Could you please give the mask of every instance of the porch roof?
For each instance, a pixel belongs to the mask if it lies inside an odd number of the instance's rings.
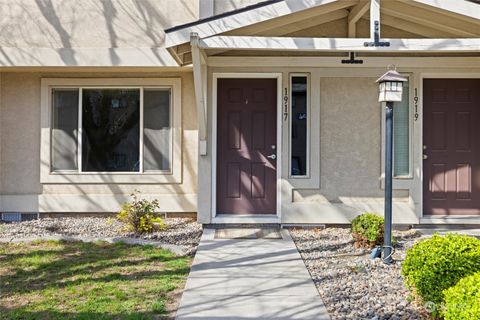
[[[310,52],[315,51],[317,55],[335,52],[343,53],[354,52],[433,52],[452,53],[479,52],[480,26],[480,5],[471,1],[403,0],[384,2],[377,0],[312,0],[308,1],[288,0],[264,1],[259,4],[166,30],[167,37],[166,44],[169,51],[181,66],[192,63],[192,53],[190,40],[191,34],[199,36],[198,46],[207,56],[242,55],[248,50],[251,56],[253,51],[264,52]],[[391,46],[365,46],[365,42],[372,42],[375,36],[374,21],[378,21],[378,37],[380,37],[380,25],[402,31],[408,35],[399,39],[381,40],[385,42],[390,42]],[[348,24],[348,32],[341,37],[321,36],[308,36],[308,30],[320,27],[345,20]],[[356,25],[370,23],[370,34],[359,34]]]
[[[173,28],[166,31],[167,36],[166,45],[169,51],[180,65],[193,64],[193,70],[199,129],[199,155],[207,155],[207,68],[211,60],[223,55],[236,56],[257,54],[261,52],[271,52],[277,55],[295,53],[311,53],[328,56],[346,54],[350,54],[350,60],[344,59],[342,63],[356,63],[361,61],[355,59],[355,52],[367,54],[383,54],[391,59],[392,55],[433,53],[442,55],[449,54],[453,56],[468,54],[478,56],[480,52],[480,5],[468,1],[402,0],[383,2],[382,7],[380,0],[285,0],[266,2],[260,5]],[[349,25],[344,37],[324,37],[312,36],[308,30],[333,22],[344,21]],[[395,26],[409,37],[382,39],[380,30],[385,25]],[[369,22],[366,37],[357,32],[357,23],[363,19]],[[306,35],[294,36],[295,32],[307,30]],[[365,18],[368,11],[369,17]]]

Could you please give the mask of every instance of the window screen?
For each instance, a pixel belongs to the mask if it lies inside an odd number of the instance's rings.
[[[77,160],[78,132],[78,89],[54,89],[52,92],[52,118],[51,145],[52,143],[51,162],[52,170],[56,171],[67,170],[78,170]]]
[[[170,170],[170,147],[171,143],[170,122],[170,105],[171,89],[144,89],[144,165],[144,171],[157,170]]]
[[[407,81],[403,85],[403,93],[401,102],[395,102],[393,110],[394,112],[394,147],[394,161],[393,168],[395,177],[409,176],[410,172],[410,152],[409,147],[410,143],[409,122],[409,103],[410,99],[409,94],[409,86]]]

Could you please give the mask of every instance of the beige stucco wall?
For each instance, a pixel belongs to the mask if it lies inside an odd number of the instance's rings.
[[[57,73],[53,72],[19,73],[8,73],[1,73],[0,102],[0,211],[38,211],[45,212],[64,211],[91,212],[115,211],[128,194],[137,189],[147,196],[159,198],[163,210],[171,212],[195,212],[196,208],[197,135],[196,112],[194,104],[193,78],[191,72],[169,73],[84,73]],[[64,77],[76,78],[80,77],[95,78],[107,77],[112,78],[171,77],[182,78],[182,105],[174,108],[182,108],[183,115],[182,126],[182,172],[181,183],[141,184],[40,184],[40,80],[45,77],[49,78]]]
[[[165,29],[197,20],[199,11],[198,0],[80,0],[13,0],[11,1],[0,1],[0,67],[59,67],[70,66],[127,67],[138,66],[142,67],[177,66],[176,62],[163,46],[165,42]]]
[[[259,3],[260,2],[262,2],[258,0],[200,0],[203,1],[213,1],[213,10],[215,15],[234,10]]]
[[[378,102],[378,87],[373,77],[321,77],[320,82],[320,90],[316,92],[312,88],[312,95],[320,94],[320,105],[312,105],[312,108],[320,108],[320,119],[310,119],[314,122],[320,121],[320,146],[312,142],[312,148],[320,147],[320,159],[311,159],[311,161],[320,161],[320,172],[311,172],[320,175],[320,188],[295,188],[287,177],[281,184],[288,195],[284,197],[282,209],[282,222],[295,224],[301,219],[303,223],[345,223],[363,211],[383,212],[383,201],[384,191],[381,186],[382,164],[381,106]],[[416,218],[413,209],[409,204],[409,190],[394,189],[395,223],[416,223]]]
[[[381,106],[378,102],[378,88],[373,75],[383,72],[378,68],[346,76],[341,69],[318,68],[240,67],[217,67],[209,69],[209,88],[213,88],[213,73],[282,73],[282,88],[288,88],[289,73],[310,73],[311,98],[310,120],[311,125],[310,166],[310,176],[305,179],[289,178],[288,155],[289,142],[288,121],[282,121],[282,153],[277,168],[281,169],[281,223],[288,224],[307,223],[347,223],[358,214],[365,211],[383,212],[382,161]],[[418,221],[412,205],[408,188],[396,188],[394,195],[395,216],[393,220],[397,223],[414,223]],[[213,92],[209,89],[209,154],[199,158],[199,185],[211,185],[212,173],[215,169],[212,165],[212,131]],[[212,215],[212,188],[201,188],[199,192],[198,208],[200,221],[207,223],[216,222]],[[363,72],[373,76],[360,76]]]
[[[321,113],[320,117],[321,127],[320,139],[321,143],[321,184],[322,194],[329,200],[336,200],[343,196],[372,197],[381,196],[379,180],[380,175],[381,145],[381,137],[380,133],[381,115],[377,94],[378,88],[374,78],[321,78]]]
[[[94,0],[70,1],[56,0],[41,1],[35,0],[0,1],[0,11],[2,15],[0,22],[0,47],[52,47],[56,48],[85,47],[153,47],[162,45],[165,37],[163,30],[172,26],[193,21],[198,18],[198,0],[144,0],[140,1],[126,0],[104,0],[100,1]]]

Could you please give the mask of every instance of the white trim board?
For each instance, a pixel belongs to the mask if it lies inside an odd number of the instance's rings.
[[[370,42],[370,38],[314,38],[292,37],[272,37],[250,36],[214,36],[212,37],[200,40],[199,47],[205,49],[253,50],[274,51],[272,50],[293,51],[310,51],[325,52],[334,51],[349,52],[353,51],[358,52],[480,52],[480,38],[456,39],[382,39],[383,42],[390,42],[390,46],[379,47],[369,46],[364,46],[364,42]]]
[[[277,79],[277,161],[276,165],[277,183],[276,187],[277,191],[276,200],[277,212],[276,216],[280,222],[282,204],[281,200],[282,168],[282,136],[283,132],[282,127],[282,84],[282,73],[213,73],[212,80],[212,133],[211,137],[212,141],[211,176],[211,188],[212,192],[211,197],[211,216],[212,222],[216,217],[216,188],[217,166],[217,100],[217,80],[221,78],[250,78]]]
[[[143,47],[115,48],[102,47],[60,48],[45,48],[27,47],[23,48],[5,47],[0,47],[0,67],[178,67],[179,65],[164,47],[155,47],[147,48]],[[112,56],[117,57],[112,60]]]
[[[357,57],[363,60],[363,64],[342,64],[340,61],[346,57],[298,57],[294,56],[290,57],[273,57],[248,56],[248,66],[246,63],[246,57],[212,56],[208,56],[208,67],[283,67],[281,68],[291,67],[299,68],[304,67],[336,67],[346,69],[342,74],[338,74],[339,77],[348,70],[352,70],[370,68],[380,68],[384,69],[387,65],[393,64],[398,68],[427,68],[431,67],[436,69],[440,68],[444,69],[453,68],[466,68],[472,71],[472,66],[480,66],[480,57]]]
[[[40,183],[92,183],[97,184],[114,183],[182,183],[182,110],[181,91],[182,87],[181,78],[41,78],[41,140]],[[133,172],[82,172],[79,168],[82,168],[80,151],[78,158],[78,169],[74,171],[65,171],[51,172],[51,130],[52,126],[51,107],[51,89],[56,88],[79,88],[79,120],[78,150],[81,150],[82,110],[82,88],[139,88],[142,92],[142,88],[171,88],[170,131],[170,145],[171,167],[169,171]],[[141,97],[140,106],[141,114],[143,107],[143,101]],[[144,152],[140,150],[140,157]],[[140,148],[144,149],[141,143]],[[144,136],[142,131],[140,136]]]
[[[311,124],[312,120],[311,93],[312,88],[311,83],[311,73],[294,72],[290,72],[288,76],[288,123],[288,130],[284,130],[288,132],[287,142],[288,148],[288,161],[286,161],[288,166],[287,169],[288,179],[311,179],[311,158],[312,154],[311,149],[311,134],[312,128]],[[292,175],[291,171],[292,165],[292,133],[293,115],[293,93],[292,78],[294,77],[306,77],[307,81],[306,88],[307,86],[306,93],[307,97],[306,100],[306,112],[307,116],[306,131],[306,175]]]

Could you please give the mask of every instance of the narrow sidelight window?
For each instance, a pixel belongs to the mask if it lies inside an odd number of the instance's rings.
[[[308,159],[307,161],[308,154],[307,150],[308,142],[308,79],[307,75],[294,75],[290,77],[291,99],[291,121],[290,140],[291,164],[291,176],[306,176],[307,174]]]
[[[52,119],[51,140],[52,148],[51,157],[52,169],[55,171],[74,170],[78,170],[77,155],[78,131],[78,89],[61,89],[59,88],[52,91]]]
[[[170,170],[170,151],[171,140],[170,117],[171,89],[144,89],[144,171]]]
[[[82,104],[82,172],[139,172],[139,163],[140,109],[140,89],[83,89]]]
[[[409,107],[410,103],[409,86],[408,82],[403,83],[403,93],[401,102],[396,102],[394,108],[394,149],[394,159],[393,168],[395,177],[406,177],[410,176],[410,112]]]

